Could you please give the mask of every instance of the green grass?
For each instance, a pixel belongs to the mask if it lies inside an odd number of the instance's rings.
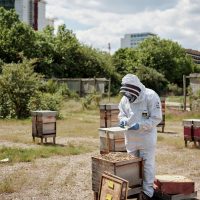
[[[168,96],[166,99],[166,101],[171,102],[183,103],[184,97],[182,96]],[[187,97],[187,102],[189,102],[189,97]]]
[[[157,142],[163,145],[167,145],[175,147],[177,149],[182,149],[186,146],[184,146],[184,141],[183,137],[182,137],[179,135],[177,136],[171,135],[172,136],[168,135],[163,134],[162,136],[160,132],[158,135],[157,141],[159,141]]]
[[[180,122],[184,119],[196,119],[194,118],[199,119],[200,117],[200,112],[189,111],[191,112],[186,111],[174,110],[170,110],[166,109],[165,116],[166,121],[180,121]]]
[[[47,157],[58,155],[63,156],[76,155],[89,152],[93,149],[92,148],[86,145],[80,145],[76,146],[72,144],[68,144],[67,146],[62,146],[64,147],[58,146],[44,146],[36,148],[30,148],[24,149],[20,148],[2,147],[0,149],[0,160],[2,159],[9,158],[9,162],[13,163],[18,162],[30,162],[38,158],[49,158]]]

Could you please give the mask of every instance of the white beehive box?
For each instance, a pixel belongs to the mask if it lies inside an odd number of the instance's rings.
[[[118,152],[125,152],[126,150],[125,144],[124,129],[123,129],[119,127],[111,127],[109,128],[99,128],[100,147],[100,153]]]

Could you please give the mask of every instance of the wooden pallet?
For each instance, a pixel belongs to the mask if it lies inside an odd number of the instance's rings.
[[[153,199],[156,200],[188,200],[195,199],[197,196],[197,192],[196,192],[189,194],[183,194],[171,195],[164,193],[163,193],[159,191],[155,191],[154,194],[154,195]]]

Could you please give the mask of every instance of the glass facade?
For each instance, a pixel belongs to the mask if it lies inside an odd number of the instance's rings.
[[[0,7],[4,7],[6,9],[14,9],[15,7],[15,0],[0,0]]]

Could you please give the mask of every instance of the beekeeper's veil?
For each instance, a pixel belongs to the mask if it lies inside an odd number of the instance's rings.
[[[120,93],[125,94],[127,92],[134,96],[137,99],[133,102],[137,102],[143,100],[145,90],[145,86],[142,84],[137,76],[132,74],[129,74],[125,75],[122,79],[122,85],[120,89]]]

